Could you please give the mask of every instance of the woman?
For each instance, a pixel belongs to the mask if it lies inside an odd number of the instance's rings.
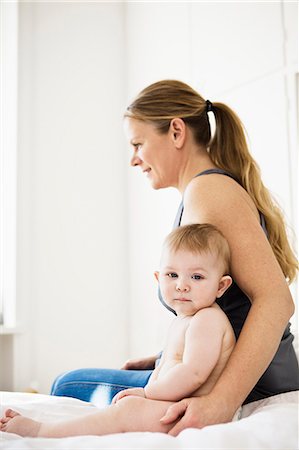
[[[282,215],[262,183],[258,167],[248,151],[242,124],[233,111],[224,104],[207,102],[189,86],[179,81],[167,80],[152,84],[142,91],[125,113],[125,124],[128,138],[134,150],[131,164],[144,172],[155,190],[172,186],[181,192],[183,199],[176,217],[175,227],[191,223],[211,223],[220,229],[229,243],[232,255],[231,272],[235,282],[218,303],[229,317],[237,338],[237,343],[225,369],[211,393],[197,398],[185,399],[170,407],[163,419],[164,423],[172,423],[182,416],[169,433],[176,435],[186,427],[198,427],[230,421],[238,407],[242,404],[280,393],[298,389],[298,366],[292,343],[293,337],[289,330],[288,322],[295,309],[287,283],[294,279],[298,265],[288,242]],[[110,399],[117,391],[129,387],[145,385],[157,358],[155,356],[141,360],[129,361],[121,371],[91,369],[67,373],[56,380],[51,393],[58,395],[70,395],[89,401],[91,392],[97,387],[97,392],[112,388]],[[212,137],[208,115],[211,111],[215,115],[216,131]],[[84,392],[78,392],[79,384]]]

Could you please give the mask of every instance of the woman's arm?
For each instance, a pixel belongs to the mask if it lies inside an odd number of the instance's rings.
[[[231,270],[233,278],[249,298],[252,305],[235,348],[226,367],[213,390],[208,396],[196,399],[190,403],[183,403],[175,408],[186,409],[185,419],[176,425],[173,434],[190,425],[201,427],[210,424],[230,421],[237,408],[241,405],[271,362],[275,354],[288,321],[294,311],[294,307],[289,289],[269,243],[259,223],[259,216],[248,194],[232,180],[226,177],[217,175],[210,175],[194,179],[185,193],[183,223],[212,223],[220,229],[227,239],[231,250]],[[174,409],[168,413],[173,416]]]
[[[121,368],[123,370],[152,370],[154,369],[156,360],[160,357],[160,354],[156,354],[158,355],[155,355],[143,358],[139,358],[127,360]]]

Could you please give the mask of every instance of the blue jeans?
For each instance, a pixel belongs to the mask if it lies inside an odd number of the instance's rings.
[[[116,394],[121,390],[134,387],[145,387],[152,372],[151,370],[127,370],[105,369],[87,368],[89,369],[80,369],[64,373],[56,378],[53,384],[51,391],[51,395],[60,396],[73,397],[84,401],[91,402],[99,407],[103,407],[109,405]]]

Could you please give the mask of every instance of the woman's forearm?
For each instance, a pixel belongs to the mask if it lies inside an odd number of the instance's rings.
[[[270,364],[276,352],[289,319],[291,315],[291,306],[286,308],[287,301],[279,303],[279,300],[275,301],[272,296],[272,301],[260,299],[253,303],[242,330],[236,345],[224,370],[216,384],[211,395],[218,399],[223,398],[223,407],[231,411],[231,415],[242,404]]]

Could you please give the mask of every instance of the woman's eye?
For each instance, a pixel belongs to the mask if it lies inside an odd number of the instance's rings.
[[[167,276],[171,278],[177,278],[177,274],[173,272],[169,273],[167,273]]]
[[[197,280],[203,279],[202,278],[202,276],[198,274],[194,274],[194,276],[193,274],[191,278]]]

